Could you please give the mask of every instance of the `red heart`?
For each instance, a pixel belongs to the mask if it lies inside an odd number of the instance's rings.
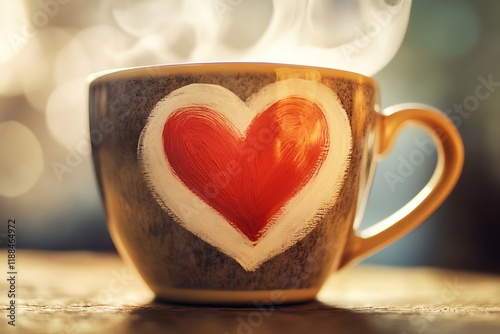
[[[327,122],[321,108],[315,103],[304,98],[292,96],[278,101],[256,116],[243,134],[220,113],[207,107],[195,105],[178,109],[171,114],[166,121],[162,133],[163,147],[166,158],[174,173],[190,190],[224,217],[231,225],[242,233],[252,242],[256,242],[272,224],[286,203],[302,189],[316,173],[325,160],[329,147],[329,138]]]

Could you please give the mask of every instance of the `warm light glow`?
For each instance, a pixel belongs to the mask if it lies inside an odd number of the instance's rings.
[[[368,0],[336,2],[329,2],[321,0],[309,0],[272,1],[272,12],[270,16],[261,14],[270,11],[270,1],[212,1],[202,2],[190,0],[175,2],[150,0],[139,3],[128,1],[114,3],[113,16],[120,29],[131,35],[140,38],[143,46],[146,38],[149,42],[146,49],[158,50],[160,45],[165,57],[162,63],[175,62],[190,62],[216,60],[252,60],[280,62],[336,68],[353,71],[368,75],[374,75],[391,60],[399,47],[405,33],[410,11],[411,0],[396,1]],[[251,30],[261,32],[258,36],[249,32]],[[255,11],[262,15],[247,15]],[[161,41],[151,36],[162,36]]]
[[[0,64],[4,63],[10,60],[21,50],[25,43],[27,37],[23,30],[26,15],[23,1],[0,1]]]
[[[7,197],[16,197],[24,194],[34,185],[41,176],[44,166],[43,152],[40,144],[38,140],[30,129],[22,124],[15,121],[8,121],[0,124],[0,195]]]
[[[142,37],[162,31],[169,27],[172,28],[173,20],[177,21],[176,16],[183,4],[182,1],[170,1],[144,0],[139,2],[135,0],[121,0],[114,2],[112,13],[116,23],[120,29],[129,34],[136,37]]]
[[[53,91],[48,100],[46,111],[46,123],[51,135],[70,150],[75,150],[78,142],[87,139],[87,124],[88,120],[87,113],[87,99],[86,84],[85,80],[75,80],[59,86]]]
[[[54,74],[55,80],[58,84],[63,84],[69,81],[79,79],[85,80],[87,76],[94,72],[114,68],[128,66],[124,62],[120,54],[132,46],[131,39],[125,34],[118,29],[107,25],[96,25],[82,30],[76,34],[72,40],[64,46],[57,55]]]
[[[384,0],[356,1],[341,3],[318,0],[264,1],[213,1],[201,2],[192,0],[176,1],[150,0],[139,2],[129,0],[112,2],[111,11],[114,22],[91,26],[77,32],[47,26],[35,27],[26,15],[22,2],[4,1],[0,3],[0,34],[1,38],[0,63],[2,74],[0,78],[0,94],[13,96],[24,94],[29,102],[36,110],[43,111],[46,107],[49,132],[63,144],[71,145],[81,138],[86,124],[85,88],[81,84],[90,73],[113,68],[163,63],[195,62],[213,60],[256,60],[295,63],[346,69],[370,75],[375,73],[391,59],[398,47],[406,29],[411,0],[393,1],[397,5],[390,5]]]
[[[27,47],[26,51],[29,51],[31,57],[36,57],[22,64],[28,69],[22,73],[26,74],[21,76],[25,97],[34,109],[41,112],[45,112],[46,105],[51,92],[57,87],[53,73],[55,64],[55,60],[60,48],[71,40],[72,35],[69,30],[60,28],[47,28],[39,31],[36,37],[31,44]]]
[[[149,65],[212,61],[261,61],[312,65],[350,70],[369,75],[376,73],[390,61],[398,48],[406,29],[411,1],[359,0],[332,1],[320,0],[117,0],[94,3],[83,1],[40,1],[0,0],[0,98],[4,109],[0,110],[0,122],[16,120],[0,124],[0,196],[19,196],[29,191],[43,172],[43,159],[47,160],[48,169],[40,181],[40,186],[18,201],[27,201],[31,198],[45,199],[35,201],[48,212],[61,211],[63,207],[76,216],[75,211],[84,210],[96,199],[93,188],[84,187],[92,177],[90,155],[81,151],[88,143],[88,75],[102,70]],[[278,75],[317,81],[320,74],[310,71],[279,73]],[[63,177],[52,170],[53,162],[70,168]],[[283,155],[287,142],[277,138],[275,152]],[[53,223],[48,215],[32,219],[37,222]],[[67,205],[75,194],[80,196],[76,206]],[[51,189],[50,197],[45,189]]]

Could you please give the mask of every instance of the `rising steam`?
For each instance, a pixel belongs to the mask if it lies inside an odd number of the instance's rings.
[[[408,22],[411,0],[252,0],[220,0],[200,1],[196,0],[170,1],[149,0],[145,1],[115,1],[113,9],[113,16],[120,29],[142,40],[137,47],[150,49],[165,59],[160,63],[235,60],[265,61],[320,66],[347,70],[369,75],[375,74],[390,61],[401,44]],[[137,50],[128,52],[133,55]]]

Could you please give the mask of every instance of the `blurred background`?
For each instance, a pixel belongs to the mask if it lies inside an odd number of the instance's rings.
[[[419,0],[415,1],[381,0],[364,1],[373,5],[370,12],[358,5],[363,1],[318,0],[307,2],[319,4],[314,15],[315,7],[283,9],[283,1],[260,0],[148,1],[116,0],[98,1],[58,0],[22,1],[0,0],[0,246],[5,248],[7,219],[16,218],[18,247],[35,249],[115,251],[105,226],[106,222],[93,171],[87,127],[87,75],[97,71],[121,67],[189,61],[236,59],[260,59],[258,55],[244,52],[257,44],[277,49],[262,59],[295,62],[285,56],[293,53],[281,43],[274,43],[272,29],[277,9],[283,10],[282,17],[288,17],[288,33],[279,41],[298,36],[304,47],[300,57],[305,63],[356,70],[375,77],[382,86],[382,107],[405,102],[419,102],[438,107],[453,120],[464,139],[466,159],[462,177],[449,199],[427,222],[406,237],[366,260],[370,263],[407,266],[437,266],[500,273],[500,217],[498,209],[500,192],[500,2],[493,0]],[[367,226],[387,216],[414,196],[430,177],[436,162],[436,152],[427,144],[429,139],[421,130],[409,129],[402,134],[390,157],[379,164],[362,226]],[[411,6],[411,12],[405,37],[397,52],[407,21],[405,6]],[[313,17],[322,16],[306,25],[301,13],[302,9]],[[303,6],[304,1],[286,1],[294,6]]]

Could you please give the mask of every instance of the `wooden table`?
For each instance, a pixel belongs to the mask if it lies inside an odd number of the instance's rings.
[[[394,268],[362,265],[350,268],[333,276],[328,282],[315,302],[287,306],[255,308],[203,307],[154,303],[152,294],[130,268],[124,265],[118,256],[111,254],[77,252],[71,253],[17,251],[16,327],[8,325],[9,320],[4,314],[0,319],[0,333],[71,333],[75,334],[94,333],[245,333],[396,333],[400,334],[421,333],[500,333],[500,276],[424,268]],[[4,288],[6,280],[2,279],[0,302],[4,311],[9,300]]]

